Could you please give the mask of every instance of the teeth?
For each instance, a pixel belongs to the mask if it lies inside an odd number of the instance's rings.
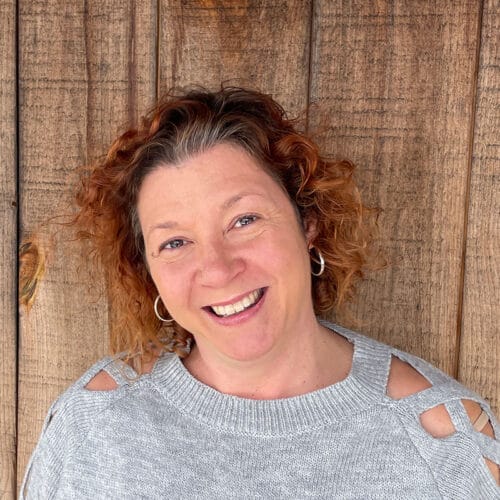
[[[255,303],[259,298],[261,294],[260,290],[258,291],[254,291],[249,294],[239,301],[229,305],[223,306],[210,306],[217,316],[225,317],[241,312]]]
[[[241,301],[233,306],[235,311],[236,312],[240,312],[244,310],[245,308],[243,301]]]

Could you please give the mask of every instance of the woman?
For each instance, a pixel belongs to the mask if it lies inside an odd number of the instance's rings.
[[[498,464],[500,460],[499,425],[485,401],[424,361],[316,317],[342,307],[352,296],[355,281],[370,263],[370,211],[360,203],[349,163],[324,161],[311,140],[297,132],[280,107],[268,95],[228,87],[216,93],[198,90],[164,100],[150,113],[139,130],[130,130],[115,141],[106,158],[83,175],[77,201],[80,208],[75,223],[81,237],[90,239],[113,292],[113,303],[121,322],[111,331],[112,350],[123,355],[101,360],[55,402],[51,409],[27,472],[20,498],[500,498]]]

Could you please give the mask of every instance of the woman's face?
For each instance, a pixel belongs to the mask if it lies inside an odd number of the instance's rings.
[[[294,341],[294,332],[300,333],[302,328],[309,327],[314,316],[310,290],[310,267],[307,242],[313,234],[306,234],[286,193],[242,148],[227,144],[220,144],[177,165],[161,165],[145,178],[139,194],[138,210],[150,272],[165,305],[172,317],[195,337],[197,347],[202,354],[240,360],[255,360]]]

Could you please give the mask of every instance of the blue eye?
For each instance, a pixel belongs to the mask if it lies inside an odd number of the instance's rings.
[[[173,250],[171,249],[176,249],[180,248],[185,245],[186,241],[187,240],[179,239],[173,239],[162,244],[159,249],[160,251],[166,249]]]
[[[249,225],[256,221],[258,217],[254,215],[244,215],[246,216],[241,217],[235,222],[234,227],[241,227]]]

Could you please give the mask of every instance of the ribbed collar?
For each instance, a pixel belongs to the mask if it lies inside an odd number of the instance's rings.
[[[272,436],[299,433],[340,421],[383,400],[390,361],[390,349],[382,344],[336,325],[322,321],[326,327],[342,335],[354,344],[354,354],[350,373],[344,380],[322,389],[294,397],[271,400],[255,400],[224,394],[202,383],[193,377],[185,367],[179,357],[173,354],[166,354],[158,360],[151,374],[151,381],[170,404],[186,415],[209,427],[229,432],[250,435]]]

